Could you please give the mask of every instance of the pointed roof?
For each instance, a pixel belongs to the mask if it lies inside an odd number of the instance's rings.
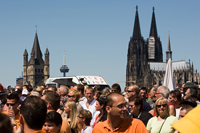
[[[170,40],[170,36],[168,34],[168,44],[167,51],[171,51]]]
[[[48,48],[46,48],[45,55],[49,55],[49,51]]]
[[[23,56],[28,56],[28,53],[26,49],[25,50]]]
[[[154,6],[153,8],[152,19],[151,23],[150,32],[150,36],[152,36],[156,38],[158,37],[156,23],[154,10]]]
[[[42,58],[42,52],[41,52],[38,39],[37,32],[36,32],[34,41],[33,46],[31,53],[31,54],[35,54],[35,58]]]
[[[137,38],[141,37],[140,25],[139,20],[138,10],[138,6],[136,6],[136,10],[135,19],[133,33],[133,38]]]

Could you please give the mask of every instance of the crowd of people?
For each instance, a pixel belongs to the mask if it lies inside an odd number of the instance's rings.
[[[49,86],[41,85],[34,89],[30,86],[25,85],[23,86],[17,85],[13,88],[9,87],[5,88],[0,84],[0,133],[101,133],[114,132],[121,133],[119,132],[130,133],[134,132],[141,133],[166,133],[179,132],[179,130],[174,123],[181,119],[194,108],[200,104],[199,100],[200,98],[198,84],[187,82],[184,84],[178,85],[175,90],[170,91],[166,86],[160,86],[156,85],[147,87],[139,87],[135,85],[126,86],[123,91],[119,84],[115,83],[109,88],[101,90],[99,86],[90,87],[86,85],[78,84],[72,87],[61,85],[58,89],[54,86]]]

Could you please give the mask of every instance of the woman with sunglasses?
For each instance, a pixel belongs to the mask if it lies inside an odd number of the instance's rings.
[[[77,124],[77,107],[75,102],[73,101],[68,101],[65,103],[64,110],[67,115],[67,118],[66,118],[68,121],[71,127],[71,133],[77,133],[78,132],[77,127],[78,127]]]
[[[150,133],[150,132],[155,133],[171,133],[175,131],[171,125],[173,122],[177,121],[177,118],[174,116],[169,115],[169,107],[167,99],[163,98],[165,97],[160,97],[162,98],[159,98],[156,102],[154,106],[154,111],[156,114],[156,116],[151,118],[148,122],[147,125],[147,129],[149,132]]]
[[[80,132],[83,133],[92,133],[93,128],[90,126],[91,118],[92,120],[92,115],[90,111],[83,109],[83,110],[79,112],[81,113],[79,113],[77,121],[79,126],[80,126],[79,129],[80,127]]]

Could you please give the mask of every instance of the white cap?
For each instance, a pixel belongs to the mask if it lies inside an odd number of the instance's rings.
[[[28,95],[29,93],[27,89],[23,89],[22,94],[23,95]]]

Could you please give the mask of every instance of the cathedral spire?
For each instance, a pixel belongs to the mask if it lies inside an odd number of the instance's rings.
[[[37,32],[36,32],[34,41],[33,46],[31,53],[31,55],[34,51],[35,57],[36,58],[42,58],[42,52],[41,52],[38,39]]]
[[[168,44],[167,51],[171,51],[170,40],[170,36],[168,34]]]
[[[140,38],[141,36],[140,26],[138,12],[138,6],[136,6],[136,9],[135,20],[133,32],[133,38]]]
[[[170,35],[168,35],[168,45],[166,53],[166,64],[168,60],[170,57],[172,60],[172,54],[170,42]]]
[[[152,36],[156,38],[158,37],[156,24],[155,15],[154,10],[155,10],[153,6],[153,9],[152,18],[150,32],[150,36]]]
[[[28,53],[26,49],[25,50],[23,56],[28,56]]]

